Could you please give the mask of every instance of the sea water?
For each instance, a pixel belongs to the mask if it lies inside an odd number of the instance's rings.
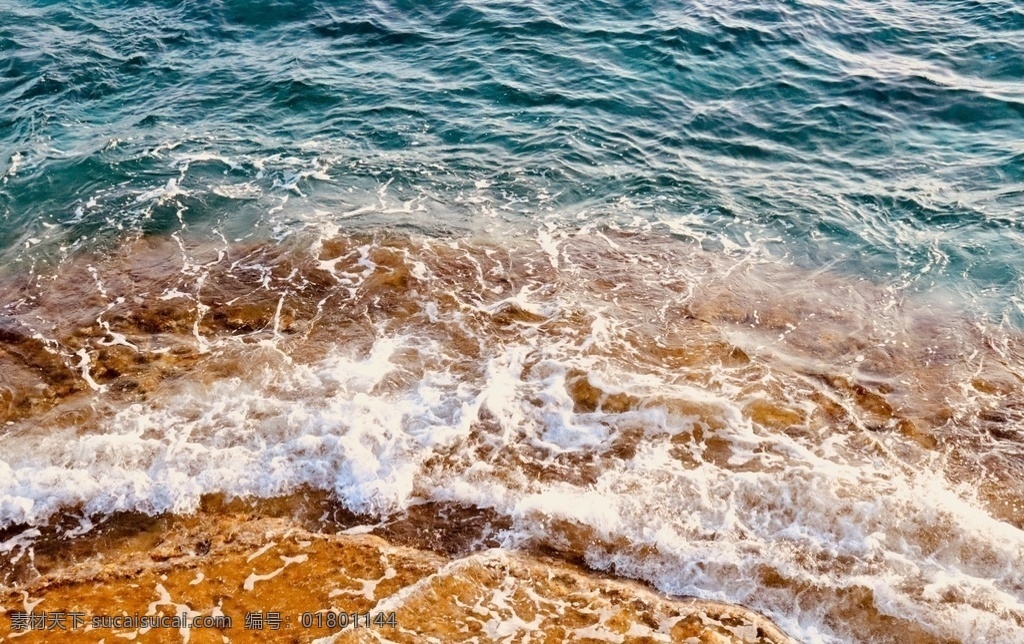
[[[1018,1],[521,1],[395,2],[6,0],[0,7],[0,231],[4,427],[0,434],[0,527],[12,532],[1,552],[25,548],[22,533],[72,516],[82,529],[118,511],[191,513],[206,495],[272,498],[311,488],[331,494],[350,511],[383,519],[428,501],[503,518],[494,536],[507,548],[540,549],[675,594],[739,603],[761,611],[801,641],[1024,641],[1024,280],[1024,6]]]

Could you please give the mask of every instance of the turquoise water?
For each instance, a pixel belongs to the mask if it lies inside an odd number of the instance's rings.
[[[1024,4],[1021,0],[582,2],[271,2],[1,1],[0,9],[0,314],[0,555],[9,556],[58,518],[71,535],[87,532],[118,512],[192,512],[209,496],[278,498],[313,488],[361,515],[384,521],[422,504],[499,518],[492,543],[558,554],[604,573],[641,580],[666,593],[739,603],[761,611],[803,642],[1024,642],[1024,279]]]
[[[1021,322],[1021,210],[1024,204],[1024,6],[1019,1],[848,2],[263,2],[30,2],[11,0],[0,11],[0,168],[7,168],[0,190],[1,242],[5,264],[22,255],[31,238],[57,245],[98,234],[102,237],[171,230],[178,224],[173,205],[140,210],[136,198],[175,179],[184,192],[185,219],[247,230],[282,196],[293,197],[287,208],[349,212],[374,202],[378,187],[425,207],[419,215],[362,211],[344,226],[395,225],[428,230],[490,226],[493,217],[518,225],[539,218],[681,221],[707,246],[758,244],[780,259],[811,267],[825,266],[917,291],[950,290],[983,304],[986,314]]]

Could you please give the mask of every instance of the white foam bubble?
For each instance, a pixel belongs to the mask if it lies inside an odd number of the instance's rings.
[[[436,289],[461,305],[444,308],[431,298],[433,272],[411,256],[411,273],[423,284],[425,327],[376,325],[367,350],[325,346],[323,357],[307,365],[288,359],[272,340],[246,349],[247,373],[203,385],[186,377],[168,385],[157,398],[116,411],[95,429],[22,427],[0,436],[0,526],[44,523],[63,508],[79,505],[88,515],[126,510],[187,512],[197,508],[203,494],[272,497],[306,486],[334,492],[351,510],[384,516],[428,499],[493,509],[512,520],[506,545],[563,544],[582,534],[589,565],[649,581],[665,592],[739,603],[764,611],[803,642],[846,642],[852,634],[824,616],[844,613],[845,593],[866,592],[872,611],[914,622],[942,639],[1024,641],[1024,596],[1018,577],[1024,566],[1024,532],[990,515],[973,489],[949,479],[945,452],[926,450],[900,434],[845,429],[771,431],[751,421],[742,409],[760,395],[750,383],[776,378],[769,369],[730,372],[723,366],[697,384],[671,368],[632,361],[624,337],[646,321],[630,318],[629,288],[584,298],[526,283],[496,295],[479,259],[464,292]],[[353,295],[379,267],[368,244],[320,265]],[[529,317],[503,325],[516,331],[475,338],[480,353],[464,357],[442,339],[444,327],[472,334],[471,316],[487,320],[513,310]],[[545,228],[538,240],[540,266],[571,272],[559,232]],[[579,405],[569,386],[581,373],[593,390],[632,401],[624,406]],[[672,283],[664,269],[637,256],[635,271],[649,270],[651,284]],[[775,382],[798,402],[810,389],[803,378]],[[89,381],[90,355],[83,348],[78,366]],[[211,352],[228,348],[198,334],[196,338]],[[570,314],[586,322],[557,331]],[[172,289],[162,297],[195,297]],[[675,305],[692,294],[680,290]]]
[[[187,194],[178,184],[179,179],[173,177],[168,179],[165,185],[143,192],[136,197],[136,203],[140,203],[152,201],[162,202],[167,201],[175,197]]]

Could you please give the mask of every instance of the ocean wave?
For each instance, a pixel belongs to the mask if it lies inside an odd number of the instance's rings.
[[[812,274],[749,257],[682,249],[672,238],[602,229],[543,228],[535,237],[497,244],[487,238],[308,235],[282,244],[198,245],[184,237],[145,237],[112,256],[68,262],[42,286],[8,284],[4,353],[7,430],[0,437],[0,516],[5,527],[42,526],[70,510],[97,521],[118,511],[191,513],[210,495],[269,498],[309,488],[329,492],[350,511],[385,518],[424,502],[490,509],[506,523],[498,537],[508,547],[536,548],[651,583],[668,593],[743,603],[763,611],[804,641],[887,640],[895,623],[924,637],[1013,639],[1022,610],[1021,589],[1012,572],[1021,566],[1020,475],[1024,462],[1016,435],[1018,337],[995,328],[982,329],[940,305],[896,300],[891,291],[821,273]],[[37,370],[45,372],[46,388],[34,386]]]

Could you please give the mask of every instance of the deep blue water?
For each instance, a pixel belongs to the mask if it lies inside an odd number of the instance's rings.
[[[925,292],[937,285],[981,300],[994,316],[1020,316],[1024,194],[1024,4],[1017,0],[897,2],[400,2],[38,2],[7,0],[0,9],[0,204],[2,260],[11,262],[40,240],[36,255],[84,236],[168,231],[178,225],[175,203],[140,208],[139,195],[178,180],[185,219],[249,231],[284,194],[292,196],[275,226],[291,226],[305,211],[359,212],[344,225],[411,226],[427,230],[485,225],[490,216],[525,225],[540,218],[681,221],[706,245],[756,244],[785,261],[837,269]],[[388,215],[366,207],[385,183],[390,196],[421,199],[419,215]],[[214,187],[244,186],[225,198]]]

